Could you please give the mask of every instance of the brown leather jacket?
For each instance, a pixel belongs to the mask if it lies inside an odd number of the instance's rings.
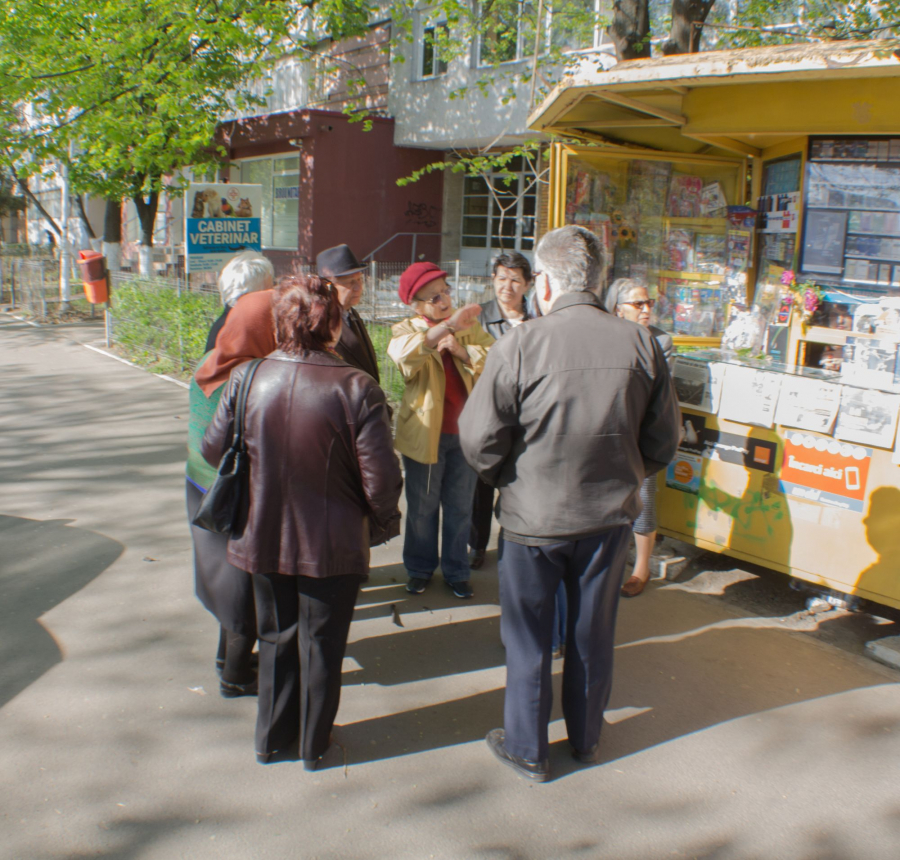
[[[275,573],[321,577],[368,573],[369,547],[399,534],[400,513],[397,506],[402,487],[400,468],[393,448],[385,396],[372,377],[326,352],[308,352],[297,358],[276,350],[261,363],[252,382],[245,419],[245,435],[250,461],[250,484],[243,530],[228,541],[228,561],[249,573]],[[236,395],[247,364],[234,369],[215,416],[207,430],[200,450],[208,463],[216,465],[231,443]]]

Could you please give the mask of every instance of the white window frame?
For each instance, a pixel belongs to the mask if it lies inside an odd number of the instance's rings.
[[[514,247],[505,247],[501,249],[499,245],[495,245],[493,225],[495,221],[494,209],[495,203],[492,193],[488,190],[488,211],[486,216],[474,215],[465,212],[465,202],[467,197],[479,197],[483,195],[470,195],[466,193],[464,184],[463,189],[462,213],[460,223],[460,247],[469,251],[484,251],[493,253],[499,251],[516,251],[530,255],[535,247],[535,230],[540,202],[539,197],[539,185],[534,179],[534,175],[527,170],[522,170],[516,173],[516,180],[509,185],[510,192],[517,195],[515,212],[504,215],[504,220],[515,220],[516,228],[515,237],[507,237],[514,240]],[[465,231],[465,221],[466,217],[487,217],[487,228],[485,236],[486,244],[482,246],[465,245],[466,237],[476,235]],[[493,183],[494,187],[505,188],[502,182],[503,171],[489,173],[486,180]],[[534,214],[526,215],[523,211],[526,196],[533,196],[535,209]],[[532,220],[532,231],[526,235],[523,230],[526,219]],[[531,247],[522,249],[522,240],[531,242]],[[526,194],[525,189],[530,180],[534,184]],[[496,215],[496,220],[500,221],[500,216]]]
[[[300,184],[300,150],[289,150],[289,151],[261,156],[253,156],[234,160],[230,162],[231,183],[242,184],[242,165],[246,163],[296,157],[298,161],[298,167],[296,172],[298,189]],[[299,219],[298,217],[297,234],[294,246],[274,245],[262,245],[264,250],[274,250],[295,251],[299,250]],[[274,239],[274,223],[272,219],[275,213],[270,210],[268,214],[270,221],[271,234]],[[273,184],[271,190],[274,203],[274,180],[275,174],[273,169]],[[266,219],[265,205],[260,219]],[[292,171],[277,175],[291,175]],[[235,169],[237,176],[233,174]]]
[[[534,46],[532,41],[531,47],[525,44],[525,35],[522,30],[522,21],[521,12],[522,8],[525,4],[525,0],[519,0],[518,4],[519,10],[517,33],[517,46],[516,57],[513,59],[502,61],[498,64],[504,66],[522,62],[532,56]],[[475,46],[475,65],[480,68],[491,67],[492,63],[483,61],[482,56],[482,46],[483,34],[479,32]]]
[[[445,60],[435,57],[432,43],[432,70],[429,74],[425,72],[426,34],[439,28],[450,29],[444,12],[436,8],[418,11],[415,29],[415,79],[421,81],[434,80],[447,74],[449,63]]]

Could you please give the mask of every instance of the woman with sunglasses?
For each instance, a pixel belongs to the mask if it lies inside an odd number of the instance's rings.
[[[650,574],[650,558],[655,543],[657,527],[655,498],[657,487],[657,476],[653,475],[644,480],[640,492],[643,510],[633,527],[636,549],[636,559],[632,574],[622,587],[622,596],[633,597],[640,595],[648,582]],[[650,297],[646,286],[638,280],[627,278],[619,278],[611,286],[609,291],[608,308],[621,318],[648,327],[656,338],[670,367],[673,359],[674,345],[671,336],[666,332],[650,324],[651,312],[655,302]]]
[[[407,507],[403,557],[408,576],[407,591],[411,594],[423,594],[439,564],[446,584],[458,598],[472,598],[467,548],[477,476],[463,457],[459,441],[458,419],[474,384],[483,369],[487,350],[494,340],[477,321],[482,308],[474,303],[455,310],[446,272],[431,262],[417,262],[406,269],[399,281],[399,295],[403,303],[410,306],[415,315],[393,326],[388,354],[404,376],[405,388],[397,418],[395,446],[403,458]],[[442,538],[439,553],[439,524]]]

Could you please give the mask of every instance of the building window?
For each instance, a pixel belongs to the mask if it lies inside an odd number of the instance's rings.
[[[417,41],[420,47],[418,69],[420,79],[436,77],[445,74],[448,68],[447,59],[441,55],[441,47],[447,45],[449,26],[446,20],[442,20],[436,9],[429,12],[422,12],[419,23],[419,37]]]
[[[468,248],[489,248],[493,250],[532,251],[534,246],[535,226],[537,206],[537,183],[533,173],[523,170],[520,158],[509,163],[507,174],[492,173],[482,177],[466,177],[464,187],[462,226],[462,246]],[[504,176],[510,173],[514,175],[509,185],[505,185]]]
[[[300,161],[298,155],[280,155],[272,157],[239,161],[239,182],[243,184],[258,184],[262,186],[262,209],[261,218],[262,244],[264,248],[276,248],[294,250],[298,249],[299,215],[299,181]]]
[[[530,0],[491,0],[482,3],[477,55],[480,67],[499,63],[521,61],[532,57],[535,49],[535,31],[538,4]],[[543,52],[553,48],[563,52],[570,52],[595,49],[610,41],[604,30],[612,20],[613,9],[611,0],[549,0],[545,4],[540,38]]]
[[[479,24],[478,62],[483,66],[520,60],[532,54],[534,46],[534,22],[535,10],[532,3],[519,0],[493,0],[480,5],[482,18]]]
[[[612,8],[610,3],[605,0],[553,0],[549,13],[548,28],[550,44],[563,52],[593,49],[602,43],[606,24],[611,18]]]

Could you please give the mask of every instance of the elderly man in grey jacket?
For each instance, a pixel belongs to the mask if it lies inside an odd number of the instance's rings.
[[[614,625],[631,526],[641,510],[639,490],[644,477],[663,469],[677,452],[681,416],[669,371],[659,344],[648,329],[611,315],[604,309],[606,263],[599,239],[585,228],[570,226],[546,233],[536,249],[535,286],[543,317],[516,327],[490,349],[483,376],[473,390],[459,421],[462,453],[483,480],[499,489],[498,515],[504,539],[500,561],[501,632],[507,655],[507,682],[503,728],[490,731],[486,740],[495,756],[528,778],[544,782],[549,776],[548,724],[551,710],[551,642],[555,592],[562,581],[566,588],[569,611],[561,704],[574,757],[587,764],[596,761],[603,714],[611,691]]]

